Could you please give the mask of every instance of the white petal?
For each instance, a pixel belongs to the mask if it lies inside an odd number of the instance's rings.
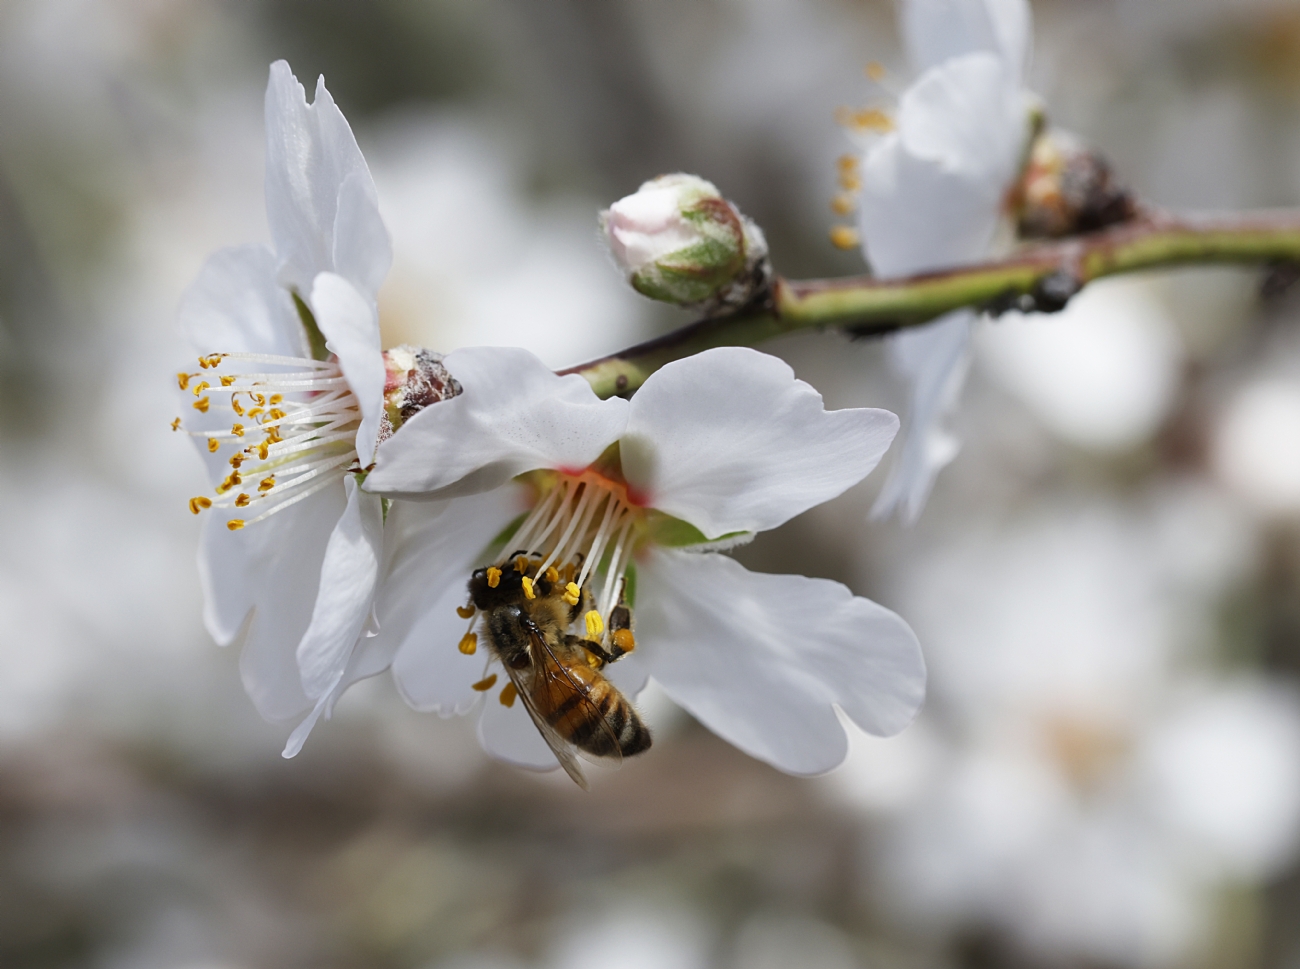
[[[303,691],[295,651],[310,623],[320,584],[321,569],[331,534],[346,505],[342,484],[325,490],[264,521],[226,537],[237,540],[244,536],[253,541],[222,547],[225,552],[205,570],[205,589],[214,600],[226,590],[220,583],[236,580],[228,572],[243,572],[241,589],[253,596],[253,613],[245,636],[240,665],[244,686],[263,717],[277,721],[302,713],[311,703]],[[210,526],[207,554],[216,551],[219,527]]]
[[[248,245],[220,250],[207,259],[195,280],[185,292],[180,306],[179,321],[182,332],[199,353],[228,352],[247,352],[299,357],[309,355],[304,332],[290,296],[276,280],[276,257],[264,246]]]
[[[522,703],[518,700],[509,708],[503,707],[498,698],[502,686],[499,682],[486,696],[478,724],[479,741],[485,751],[492,757],[520,767],[536,770],[552,770],[560,765],[529,716]]]
[[[864,157],[860,223],[866,255],[876,273],[886,277],[910,274],[963,264],[986,257],[997,229],[1006,192],[1018,171],[1029,123],[1022,98],[995,56],[979,53],[958,58],[926,73],[902,96],[897,131],[878,141]]]
[[[310,305],[329,350],[336,355],[350,387],[359,402],[363,416],[356,438],[357,453],[363,467],[369,464],[374,454],[383,407],[383,395],[386,377],[376,310],[347,280],[337,274],[323,273],[315,278],[310,294]]]
[[[510,488],[450,501],[439,516],[422,519],[397,503],[389,517],[399,511],[407,520],[400,554],[396,557],[379,601],[380,646],[396,650],[392,674],[404,698],[414,708],[448,715],[465,713],[472,707],[476,696],[469,685],[483,677],[490,655],[484,642],[473,656],[462,655],[456,646],[469,627],[469,621],[458,616],[455,609],[468,601],[467,585],[472,569],[480,563],[489,544],[522,508],[518,489]]]
[[[901,14],[903,34],[915,71],[922,72],[952,58],[978,51],[985,51],[998,55],[1019,84],[1028,65],[1032,36],[1031,14],[1027,0],[905,0]]]
[[[847,753],[847,739],[833,707],[837,706],[865,731],[885,736],[899,732],[910,723],[924,696],[925,667],[915,635],[901,617],[834,582],[800,576],[751,573],[724,554],[655,550],[639,568],[637,603],[637,653],[670,697],[715,732],[749,754],[792,774],[816,774],[837,766]]]
[[[696,525],[709,538],[773,528],[811,507],[835,497],[867,475],[880,460],[898,428],[898,419],[887,411],[872,409],[825,410],[821,396],[779,359],[744,347],[717,348],[668,364],[650,377],[633,399],[621,449],[623,469],[629,484],[646,504]]]
[[[548,468],[578,471],[588,466],[621,435],[626,422],[627,402],[617,398],[601,401],[580,375],[557,376],[532,354],[522,349],[481,347],[457,350],[444,357],[444,365],[461,384],[464,393],[420,411],[377,449],[377,469],[367,478],[367,488],[379,493],[415,497],[451,497],[489,490],[528,470]]]
[[[305,92],[284,60],[272,64],[266,97],[266,129],[267,143],[266,194],[268,219],[281,267],[281,280],[305,297],[319,272],[332,271],[345,275],[371,303],[391,261],[391,252],[378,210],[372,178],[351,130],[320,78],[313,104],[307,105]],[[337,238],[338,233],[348,233],[351,238]]]
[[[382,499],[360,490],[350,475],[345,481],[347,506],[331,534],[320,573],[320,584],[310,624],[297,647],[298,664],[305,694],[314,699],[325,696],[336,686],[371,613],[383,547]]]
[[[943,428],[943,420],[960,393],[969,364],[971,337],[975,314],[964,310],[949,314],[926,326],[905,331],[891,338],[891,364],[911,383],[911,402],[901,448],[885,485],[872,510],[873,517],[884,518],[900,508],[903,519],[910,523],[915,521],[924,507],[939,471],[956,456],[960,444]]]

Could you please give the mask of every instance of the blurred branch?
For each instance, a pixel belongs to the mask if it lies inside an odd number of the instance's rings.
[[[1300,262],[1300,210],[1208,217],[1171,215],[1146,210],[1135,220],[1085,236],[1027,246],[1004,260],[898,279],[882,280],[868,276],[802,281],[777,278],[763,301],[731,315],[704,319],[621,352],[561,372],[583,374],[602,398],[633,391],[665,363],[717,346],[753,346],[780,335],[811,329],[839,328],[854,336],[874,336],[925,323],[964,306],[996,315],[1008,310],[1057,312],[1086,284],[1102,277],[1140,270],[1188,265]]]

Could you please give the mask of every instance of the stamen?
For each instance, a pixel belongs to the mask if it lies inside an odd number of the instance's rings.
[[[209,398],[203,397],[192,404],[193,408],[203,413],[207,413],[210,405]]]
[[[208,390],[211,386],[209,382],[205,381],[200,381],[193,389],[193,395],[197,397],[201,396],[204,391]]]
[[[472,689],[481,692],[485,692],[491,689],[496,684],[498,676],[494,673],[472,684]]]
[[[458,645],[459,651],[465,655],[472,655],[476,652],[477,646],[477,634],[473,632],[467,632],[461,639]]]
[[[500,582],[502,573],[500,569],[495,567],[489,567],[487,570],[487,580],[489,588],[497,588]]]
[[[228,529],[232,531],[237,531],[243,529],[245,526],[245,521],[240,519],[232,519],[227,522]]]
[[[200,511],[211,507],[212,501],[208,498],[204,496],[200,496],[189,499],[189,507],[192,513],[196,515],[200,513]]]
[[[534,591],[533,580],[525,576],[521,580],[522,585],[525,597],[530,600],[537,598]]]
[[[214,438],[209,438],[208,444],[207,446],[210,453],[216,453],[220,448],[220,442]]]
[[[510,681],[502,691],[499,698],[500,703],[507,708],[512,708],[518,694],[514,683]]]
[[[589,639],[597,640],[602,634],[604,630],[604,622],[599,612],[593,609],[587,612],[584,617],[585,625]]]
[[[559,579],[559,572],[553,567],[549,567],[544,574],[547,581],[553,584],[558,583]]]
[[[563,595],[564,600],[571,606],[576,606],[581,596],[581,588],[575,583],[570,581],[565,588]]]
[[[475,607],[471,604],[464,606],[460,606],[456,608],[457,614],[463,619],[470,619],[475,615],[476,611]]]
[[[191,376],[190,374],[183,372],[178,372],[176,376],[180,390],[186,390],[188,387],[188,383]]]
[[[234,504],[237,507],[247,507],[251,501],[251,497],[245,493],[240,493],[236,498]]]
[[[177,416],[171,424],[171,428],[174,432],[181,428],[183,422],[181,418]]]
[[[259,483],[258,490],[261,493],[265,493],[271,490],[275,485],[275,477],[273,475],[264,479]]]

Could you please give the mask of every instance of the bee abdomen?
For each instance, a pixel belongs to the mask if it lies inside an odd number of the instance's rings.
[[[627,757],[649,749],[651,741],[650,733],[633,707],[617,689],[606,683],[601,683],[589,692],[588,697],[599,712],[599,717],[593,716],[572,724],[569,739],[578,747],[596,756],[611,756],[617,753]]]

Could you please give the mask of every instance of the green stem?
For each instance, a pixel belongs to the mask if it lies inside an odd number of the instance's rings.
[[[670,361],[717,346],[753,346],[780,335],[808,329],[842,328],[856,335],[882,334],[927,322],[952,310],[968,307],[997,314],[1006,310],[1057,311],[1085,284],[1108,275],[1193,264],[1300,262],[1300,211],[1287,211],[1194,218],[1147,212],[1131,222],[1086,236],[1028,246],[1004,260],[893,280],[881,280],[866,276],[827,280],[795,281],[776,278],[768,298],[761,305],[726,316],[700,320],[658,338],[561,372],[583,374],[602,398],[632,392],[653,372]]]

